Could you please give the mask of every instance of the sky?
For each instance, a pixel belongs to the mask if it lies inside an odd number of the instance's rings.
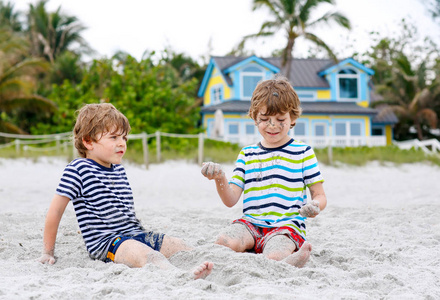
[[[49,0],[46,6],[50,12],[61,6],[61,13],[76,16],[87,28],[83,33],[83,37],[96,52],[97,57],[105,56],[110,58],[116,51],[123,50],[140,60],[145,51],[160,51],[170,46],[176,52],[182,52],[199,61],[207,61],[210,55],[221,56],[225,55],[239,43],[243,36],[258,32],[262,24],[269,16],[266,10],[252,11],[252,0],[124,0]],[[348,31],[335,24],[330,24],[313,31],[326,42],[340,58],[350,56],[356,51],[362,53],[366,51],[372,43],[369,32],[376,31],[383,37],[399,36],[400,22],[403,17],[416,25],[421,39],[428,36],[440,45],[440,24],[435,24],[428,14],[422,0],[336,0],[336,8],[325,5],[318,15],[330,10],[336,10],[348,17],[352,24],[352,30]],[[247,44],[247,49],[252,50],[259,56],[270,56],[273,50],[285,47],[285,38],[281,32],[276,37]],[[306,57],[308,46],[302,41],[297,41],[294,53],[294,57]],[[36,3],[36,0],[10,0],[18,10],[27,11],[30,3]]]

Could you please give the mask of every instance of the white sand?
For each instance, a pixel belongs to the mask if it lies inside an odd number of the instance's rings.
[[[186,239],[191,244],[199,247],[191,254],[177,254],[170,261],[184,271],[205,260],[213,261],[216,269],[204,280],[190,281],[180,271],[164,272],[150,266],[142,269],[131,269],[122,265],[107,264],[89,259],[71,205],[67,209],[60,226],[56,249],[57,263],[52,266],[43,265],[35,261],[41,254],[44,217],[63,169],[67,161],[42,159],[37,161],[0,159],[0,299],[155,299],[404,299],[440,299],[440,168],[421,164],[394,166],[384,166],[374,163],[364,167],[336,167],[320,166],[326,180],[324,185],[328,198],[328,207],[315,220],[308,220],[308,240],[313,244],[312,257],[304,269],[297,269],[284,263],[272,261],[255,254],[239,254],[212,244],[218,232],[232,220],[240,216],[240,206],[229,209],[222,204],[215,191],[214,183],[201,176],[198,166],[181,162],[170,162],[152,166],[148,171],[137,166],[125,165],[134,192],[137,214],[147,228]],[[231,173],[233,166],[225,166],[227,174]]]

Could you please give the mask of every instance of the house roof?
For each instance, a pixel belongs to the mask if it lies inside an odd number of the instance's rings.
[[[378,110],[378,114],[373,118],[372,123],[377,124],[393,124],[398,123],[398,119],[394,112],[390,109],[389,110],[389,106],[385,104],[380,104],[382,105],[376,105],[374,108]],[[370,95],[371,103],[374,104],[375,102],[379,102],[384,100],[383,96],[380,95],[375,92],[374,88],[370,91]]]
[[[303,114],[324,114],[333,115],[350,114],[369,115],[374,116],[379,112],[375,109],[362,107],[353,102],[302,102],[301,106],[303,110]],[[221,109],[225,113],[248,113],[251,101],[229,100],[216,105],[213,105],[201,108],[202,113],[214,113],[217,109]]]
[[[318,75],[318,73],[330,67],[336,63],[332,60],[328,59],[293,59],[291,63],[291,82],[293,87],[306,87],[325,88],[329,88],[329,85],[325,78]],[[244,60],[249,59],[249,57],[244,57],[227,56],[223,57],[212,57],[212,58],[225,77],[229,85],[232,83],[228,73],[223,72],[226,70]],[[281,67],[281,58],[277,57],[272,57],[268,58],[259,58],[280,69]]]
[[[384,105],[375,108],[378,110],[378,114],[373,118],[372,123],[377,124],[395,124],[399,121],[397,117],[394,113],[388,106]]]

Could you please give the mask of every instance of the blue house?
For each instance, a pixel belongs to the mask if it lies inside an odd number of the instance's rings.
[[[336,63],[329,59],[293,59],[290,76],[292,85],[300,99],[303,112],[296,125],[291,131],[291,135],[315,147],[325,147],[330,143],[334,146],[357,146],[361,145],[378,146],[391,144],[393,137],[392,131],[393,125],[398,121],[394,113],[386,113],[370,107],[370,103],[375,100],[370,78],[375,72],[352,58],[348,58]],[[253,91],[259,81],[272,78],[274,74],[279,73],[281,66],[281,58],[239,57],[226,56],[228,57],[212,57],[209,63],[197,96],[204,98],[201,111],[203,125],[209,138],[219,138],[223,140],[244,145],[254,143],[260,140],[258,131],[253,121],[247,116]]]

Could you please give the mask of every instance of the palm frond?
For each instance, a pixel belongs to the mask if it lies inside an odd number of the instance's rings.
[[[37,95],[28,95],[21,98],[8,99],[1,102],[1,106],[2,110],[6,112],[10,112],[17,109],[23,110],[34,111],[32,112],[38,111],[42,111],[52,113],[57,110],[57,105],[52,101],[44,97]]]
[[[312,33],[308,32],[306,32],[305,34],[304,32],[304,37],[308,40],[314,43],[318,46],[326,50],[330,58],[337,62],[338,60],[336,56],[328,45],[322,40],[318,37]]]

